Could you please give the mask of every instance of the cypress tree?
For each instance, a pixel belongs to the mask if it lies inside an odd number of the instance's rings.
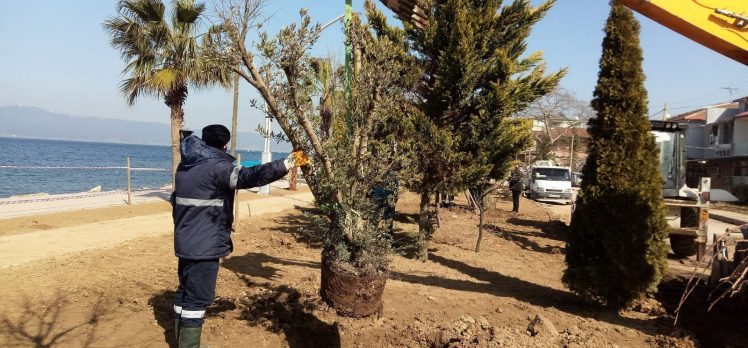
[[[421,195],[419,226],[419,258],[427,259],[426,236],[432,232],[430,200],[434,193],[442,190],[459,191],[484,181],[488,177],[496,174],[493,169],[503,172],[505,163],[496,162],[511,157],[522,149],[522,134],[515,134],[517,141],[509,141],[509,136],[502,134],[525,129],[507,119],[541,96],[551,92],[565,73],[565,69],[547,74],[541,52],[527,53],[527,40],[534,25],[543,18],[555,1],[547,0],[534,7],[529,0],[516,0],[506,3],[501,0],[434,0],[425,2],[423,9],[429,20],[418,28],[405,22],[405,30],[385,25],[380,19],[379,32],[402,39],[410,56],[415,59],[421,69],[421,80],[411,95],[417,112],[412,145],[418,155],[413,165],[420,174],[420,180],[410,182],[408,187]]]
[[[611,11],[604,30],[605,35],[598,79],[592,104],[597,116],[589,121],[590,142],[588,159],[583,171],[584,179],[572,219],[566,254],[567,269],[563,277],[564,283],[574,292],[586,299],[599,302],[619,309],[642,296],[655,292],[665,270],[667,249],[664,239],[668,236],[661,190],[662,180],[659,170],[659,151],[650,132],[651,126],[647,116],[647,93],[644,87],[645,76],[642,70],[642,53],[639,43],[639,25],[628,8],[613,0]]]

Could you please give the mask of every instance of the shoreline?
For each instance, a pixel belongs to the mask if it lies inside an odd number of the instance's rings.
[[[128,206],[127,201],[128,195],[126,190],[120,189],[96,192],[87,192],[55,194],[35,194],[4,198],[0,198],[0,221],[12,218],[91,209],[121,206]],[[171,192],[171,188],[161,188],[132,191],[132,206],[145,203],[168,202]],[[271,191],[270,197],[274,196],[283,195],[287,192],[288,185],[287,181],[282,180],[269,185],[276,191]],[[299,183],[300,192],[308,191],[305,184]],[[241,191],[258,192],[258,188]]]

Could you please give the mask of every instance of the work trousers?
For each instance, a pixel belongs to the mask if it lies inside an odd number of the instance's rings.
[[[217,275],[219,267],[219,259],[205,260],[192,260],[179,258],[178,271],[179,285],[175,294],[174,307],[176,315],[180,317],[181,325],[185,327],[203,326],[206,308],[212,303],[215,297],[215,291]]]
[[[521,193],[521,191],[516,190],[512,190],[512,195],[513,207],[512,211],[514,212],[518,212],[519,208],[519,201]]]

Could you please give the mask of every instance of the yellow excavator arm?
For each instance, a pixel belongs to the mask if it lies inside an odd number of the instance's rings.
[[[748,65],[748,0],[619,0],[622,4],[679,33],[686,37],[741,63]],[[426,1],[422,0],[379,0],[386,6],[392,10],[403,20],[420,27],[427,22]]]
[[[679,33],[690,39],[739,62],[748,65],[748,0],[619,0],[622,4],[670,29]]]

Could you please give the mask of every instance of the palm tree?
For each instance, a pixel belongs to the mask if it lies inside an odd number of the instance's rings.
[[[130,106],[143,94],[162,98],[171,111],[172,184],[180,158],[179,145],[179,131],[183,124],[184,118],[183,105],[188,94],[188,86],[199,88],[216,84],[227,86],[229,79],[229,74],[225,65],[218,64],[202,56],[202,52],[196,32],[205,8],[204,3],[196,3],[192,0],[173,0],[171,19],[165,16],[165,4],[160,0],[120,0],[118,4],[118,15],[105,20],[104,26],[110,37],[111,45],[119,50],[126,63],[123,73],[128,76],[122,83],[120,88]]]

